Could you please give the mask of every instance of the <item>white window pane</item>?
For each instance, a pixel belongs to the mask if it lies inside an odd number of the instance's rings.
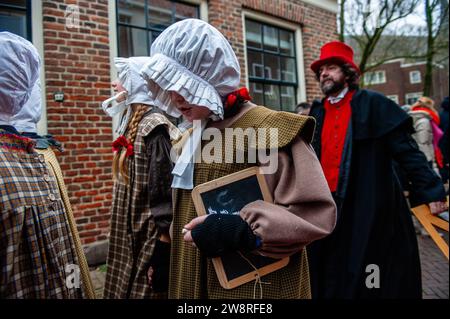
[[[119,0],[117,4],[119,17],[119,23],[125,23],[141,27],[146,27],[145,14],[145,7],[144,0]]]
[[[121,57],[140,56],[144,56],[148,55],[147,42],[147,31],[139,29],[132,28],[119,26],[118,29],[120,39],[119,44],[119,53]]]
[[[294,112],[296,107],[295,98],[295,90],[293,86],[281,86],[281,93],[282,109],[283,111]]]
[[[267,79],[276,80],[280,80],[280,67],[279,58],[277,55],[269,54],[265,53],[267,54],[264,54],[265,74],[265,78]]]
[[[414,84],[417,83],[421,83],[421,75],[420,71],[414,71],[410,72],[410,83]]]
[[[280,53],[285,54],[292,56],[296,55],[295,54],[294,45],[294,33],[283,30],[280,30]]]
[[[149,24],[148,26],[153,28],[162,29],[166,28],[172,24],[172,2],[165,0],[160,0],[156,3],[151,2],[153,1],[149,1],[148,8],[148,14]]]
[[[264,105],[264,99],[263,84],[259,83],[250,83],[250,94],[252,98],[252,102],[258,105]]]
[[[280,98],[279,89],[277,85],[264,85],[265,106],[269,107],[276,110],[280,110]]]
[[[274,52],[278,52],[279,43],[278,42],[278,29],[274,27],[273,27],[265,25],[263,26],[264,42],[264,48],[265,50]]]
[[[26,16],[25,12],[14,10],[4,9],[0,9],[0,31],[7,31],[16,34],[25,38],[27,38],[27,29]]]
[[[398,96],[396,95],[387,95],[387,98],[391,99],[393,101],[398,104],[399,103],[398,98]]]
[[[249,72],[249,76],[251,77],[255,77],[264,78],[264,66],[263,62],[262,53],[252,51],[248,51],[247,59],[248,59]]]
[[[250,47],[255,48],[262,49],[262,41],[261,28],[261,24],[252,21],[246,20],[246,34],[247,46]]]
[[[0,4],[7,5],[11,5],[21,7],[26,7],[27,3],[26,5],[27,0],[1,0],[0,3]]]
[[[286,58],[282,57],[280,58],[281,70],[281,80],[284,81],[292,82],[296,82],[295,58]]]

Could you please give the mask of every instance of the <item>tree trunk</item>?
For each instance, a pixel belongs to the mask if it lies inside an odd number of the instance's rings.
[[[339,41],[344,42],[345,42],[345,34],[344,36],[345,30],[345,1],[347,0],[340,0],[340,7],[339,26]]]
[[[432,82],[433,64],[435,39],[433,33],[433,14],[430,2],[430,0],[425,0],[425,10],[427,26],[427,45],[426,66],[424,79],[423,94],[425,96],[431,96]]]

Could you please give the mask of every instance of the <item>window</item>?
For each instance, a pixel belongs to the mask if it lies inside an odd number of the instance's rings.
[[[406,104],[411,105],[412,105],[424,94],[421,92],[416,92],[414,93],[407,93],[405,96],[405,98]]]
[[[385,71],[376,71],[372,72],[368,72],[364,74],[364,82],[366,85],[370,85],[381,84],[386,83],[386,75]]]
[[[0,31],[8,31],[23,37],[31,41],[31,0],[0,0]]]
[[[117,19],[118,49],[118,55],[122,57],[139,56],[148,56],[150,53],[150,48],[152,43],[163,30],[175,22],[188,18],[199,18],[199,6],[171,0],[143,0],[139,1],[133,0],[117,0]]]
[[[420,71],[412,71],[409,73],[410,79],[410,83],[412,84],[421,83],[421,75]]]
[[[387,95],[387,98],[391,99],[393,101],[398,104],[399,102],[398,95]]]
[[[251,94],[256,104],[264,105],[276,110],[295,111],[297,89],[298,85],[297,74],[297,67],[295,47],[295,32],[246,18],[245,22],[246,32],[246,39],[249,85]]]

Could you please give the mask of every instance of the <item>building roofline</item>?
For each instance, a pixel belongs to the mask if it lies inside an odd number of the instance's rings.
[[[415,66],[424,65],[426,64],[426,61],[422,61],[410,63],[404,63],[405,59],[403,58],[400,58],[391,60],[385,62],[381,65],[380,66],[393,63],[400,63],[400,67],[403,68],[411,67]],[[444,68],[443,64],[441,64],[433,62],[433,66],[440,68]]]
[[[426,64],[426,61],[419,61],[421,62],[407,63],[403,64],[402,62],[401,67],[404,68],[415,66],[422,65]]]
[[[300,0],[303,2],[332,12],[337,14],[339,12],[339,8],[337,0]]]

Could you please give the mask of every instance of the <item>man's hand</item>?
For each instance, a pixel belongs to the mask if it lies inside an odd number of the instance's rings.
[[[433,215],[437,215],[443,212],[448,211],[448,206],[446,202],[447,201],[437,201],[439,202],[435,202],[429,203],[429,205],[431,212]]]

